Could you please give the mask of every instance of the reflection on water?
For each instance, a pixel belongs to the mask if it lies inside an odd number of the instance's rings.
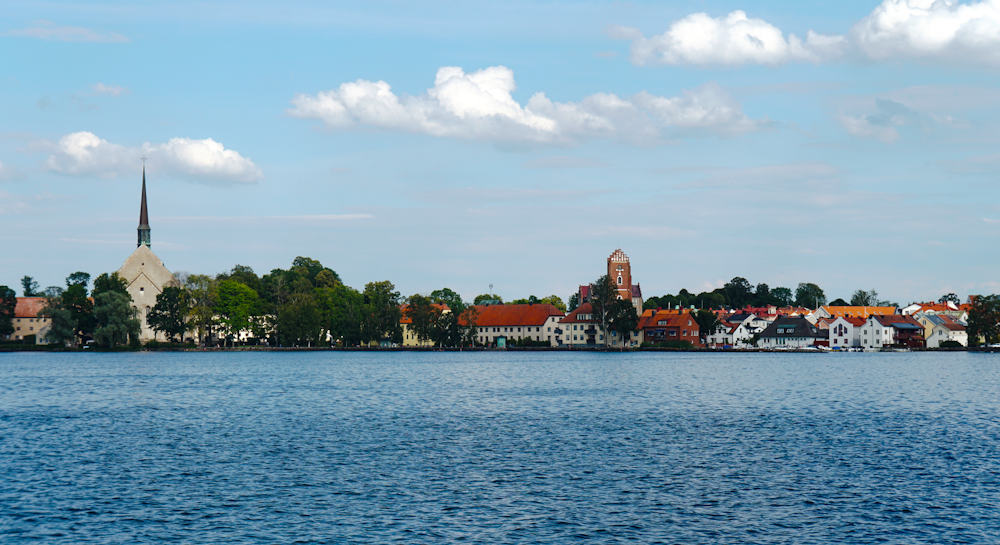
[[[1000,354],[659,354],[461,353],[0,354],[0,541],[61,543],[220,542],[261,543],[331,542],[618,543],[831,543],[1000,542]]]

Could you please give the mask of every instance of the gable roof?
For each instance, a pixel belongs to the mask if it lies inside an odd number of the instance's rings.
[[[924,329],[917,320],[910,315],[874,315],[869,318],[873,319],[883,326],[885,327],[910,328],[914,326],[920,329]]]
[[[687,321],[691,321],[690,327],[699,327],[691,314],[684,310],[663,310],[655,311],[650,309],[643,312],[638,325],[639,329],[662,327],[689,327]],[[660,324],[661,321],[667,322],[664,324]]]
[[[474,305],[477,312],[475,321],[477,326],[487,327],[506,326],[541,326],[552,316],[564,316],[563,312],[551,304],[535,304],[486,305]]]
[[[591,303],[584,303],[567,314],[564,318],[560,320],[560,323],[586,323],[593,322],[593,319],[586,320],[578,318],[580,314],[587,315],[591,315],[593,311]]]
[[[778,318],[760,333],[760,338],[784,338],[791,337],[800,338],[804,337],[823,338],[827,337],[828,333],[819,329],[802,316],[786,316]]]
[[[892,315],[896,314],[896,307],[890,306],[823,306],[822,309],[832,317],[847,316],[866,318],[872,315]]]
[[[16,304],[14,318],[32,318],[39,317],[42,310],[46,305],[46,297],[18,297],[16,300]]]

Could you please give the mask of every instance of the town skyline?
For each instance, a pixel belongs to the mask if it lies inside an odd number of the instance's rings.
[[[815,282],[832,299],[871,289],[898,303],[1000,292],[993,255],[1000,233],[994,120],[1000,112],[994,35],[978,36],[969,21],[997,19],[991,2],[955,3],[933,11],[917,4],[868,1],[825,6],[719,2],[670,5],[605,3],[431,4],[419,9],[384,3],[349,8],[293,3],[281,11],[262,4],[207,3],[199,22],[181,18],[162,3],[139,8],[107,2],[45,6],[14,2],[0,41],[17,52],[0,83],[4,124],[0,146],[1,283],[17,289],[25,274],[49,287],[78,269],[97,275],[119,269],[134,240],[143,154],[149,157],[147,176],[154,251],[172,270],[215,275],[242,263],[263,274],[306,255],[336,270],[348,286],[388,278],[405,295],[449,287],[469,300],[490,288],[507,298],[569,294],[601,274],[602,257],[618,246],[630,256],[646,296],[717,289],[736,276],[773,287]],[[679,38],[687,29],[724,45],[735,36],[754,35],[762,45],[744,48],[739,41],[698,53]],[[892,32],[876,25],[892,9],[904,22]],[[945,30],[934,42],[915,30],[921,21]]]

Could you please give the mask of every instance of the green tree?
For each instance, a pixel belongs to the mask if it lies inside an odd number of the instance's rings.
[[[170,286],[165,288],[156,298],[156,302],[147,315],[147,322],[150,328],[163,333],[171,342],[176,336],[179,342],[183,340],[183,334],[190,329],[188,318],[190,310],[187,294],[182,288]]]
[[[406,317],[411,321],[410,328],[416,336],[419,342],[433,342],[436,336],[438,340],[442,339],[442,334],[440,329],[435,335],[435,330],[439,328],[438,322],[442,313],[441,309],[437,308],[431,298],[423,296],[419,294],[415,294],[408,298],[405,313]],[[444,336],[448,336],[445,332]]]
[[[850,304],[846,301],[841,298],[839,298],[829,303],[829,306],[850,306]]]
[[[39,295],[49,298],[56,298],[60,297],[64,289],[58,286],[49,286]]]
[[[568,308],[570,311],[574,310],[579,307],[580,301],[579,292],[575,292],[569,297],[568,302]]]
[[[429,299],[434,303],[447,305],[451,309],[457,312],[461,312],[466,306],[460,295],[447,287],[439,290],[432,291],[429,296]]]
[[[219,316],[220,325],[225,335],[237,339],[241,332],[253,330],[255,325],[255,320],[260,314],[260,303],[257,292],[240,282],[233,280],[226,280],[219,283],[215,311]]]
[[[377,341],[387,339],[393,342],[402,343],[402,338],[400,300],[400,295],[391,282],[387,280],[367,283],[363,294],[367,311],[362,327],[363,337],[366,342]]]
[[[611,304],[608,310],[608,326],[607,333],[616,332],[621,339],[623,349],[631,338],[631,334],[638,330],[639,318],[635,308],[630,301],[623,299],[615,299]]]
[[[233,280],[241,283],[252,289],[259,294],[262,290],[262,281],[255,273],[251,267],[243,265],[237,264],[230,271],[217,275],[217,280],[220,282],[227,280]]]
[[[39,286],[38,282],[33,279],[33,277],[25,275],[21,280],[22,290],[24,297],[30,297],[37,296],[40,294],[38,292]]]
[[[75,342],[77,338],[77,323],[70,311],[63,306],[62,298],[61,297],[47,297],[46,305],[41,312],[41,314],[50,318],[49,329],[45,336],[45,341],[51,344],[64,345],[68,345]]]
[[[14,333],[14,329],[13,320],[15,315],[17,300],[15,291],[7,286],[0,284],[0,337],[5,337]]]
[[[89,286],[90,278],[90,274],[85,272],[79,271],[71,274],[66,278],[67,287],[74,285],[82,285],[85,289]]]
[[[330,336],[332,342],[340,341],[346,346],[356,346],[363,342],[362,324],[365,318],[366,308],[363,294],[353,288],[339,283],[333,288],[327,288],[319,289],[317,299],[321,316],[321,323]]]
[[[598,323],[605,334],[605,347],[608,343],[609,323],[611,316],[610,312],[614,303],[617,299],[617,287],[608,275],[602,275],[595,283],[590,286],[590,292],[589,299],[592,306],[592,311],[594,318]]]
[[[336,286],[340,281],[336,274],[329,269],[322,269],[316,276],[314,282],[317,287],[323,287],[332,288]]]
[[[132,302],[130,297],[126,294],[115,291],[105,291],[95,296],[95,304],[93,312],[95,320],[94,340],[100,345],[106,348],[112,348],[126,344],[130,341],[138,342],[141,329],[140,323],[136,315],[136,310],[131,306]]]
[[[744,278],[735,276],[732,280],[724,285],[727,299],[733,308],[741,308],[750,303],[753,293],[753,286]]]
[[[712,334],[717,330],[721,323],[715,313],[709,310],[702,309],[692,315],[695,321],[699,326],[699,332],[701,337],[705,338]]]
[[[112,291],[124,294],[127,294],[127,281],[116,272],[109,274],[104,272],[94,280],[94,288],[92,294],[95,299],[101,293]]]
[[[196,274],[186,276],[184,284],[189,312],[190,323],[197,332],[200,344],[210,336],[215,326],[215,307],[218,295],[217,288],[219,283],[209,275]]]
[[[879,301],[878,294],[875,289],[869,290],[871,291],[861,290],[854,291],[850,302],[851,306],[877,306]]]
[[[553,294],[549,296],[542,298],[540,302],[544,304],[550,304],[562,311],[565,312],[567,311],[567,306],[559,296]]]
[[[312,292],[298,291],[290,295],[289,300],[277,308],[277,327],[279,342],[284,346],[311,346],[318,345],[323,335],[324,330],[320,308]]]
[[[782,287],[778,287],[773,289],[770,293],[776,302],[776,306],[790,306],[794,301],[794,295],[790,288]]]
[[[968,313],[967,327],[968,343],[970,347],[979,346],[983,341],[987,345],[1000,343],[1000,296],[995,295],[973,297],[972,305]]]
[[[71,284],[68,278],[67,281],[68,287],[60,296],[62,308],[70,312],[73,321],[76,325],[76,334],[78,338],[88,337],[93,334],[95,323],[93,315],[93,303],[89,297],[86,286],[89,281],[89,274],[87,282],[79,281]],[[85,273],[73,273],[76,274],[87,274]]]
[[[825,305],[827,300],[823,291],[818,285],[811,283],[800,283],[796,290],[796,298],[795,305],[807,308],[817,308],[820,306]]]
[[[938,303],[945,303],[950,302],[956,305],[960,304],[960,298],[954,293],[949,293],[939,298]]]

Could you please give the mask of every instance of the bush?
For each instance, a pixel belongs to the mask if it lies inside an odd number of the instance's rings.
[[[952,340],[948,340],[940,343],[938,348],[963,348],[963,346],[960,342]]]

